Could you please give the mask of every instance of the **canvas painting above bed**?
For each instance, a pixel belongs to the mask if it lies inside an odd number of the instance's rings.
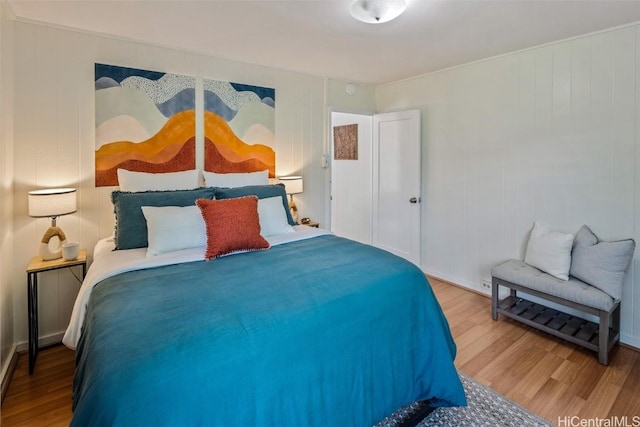
[[[268,170],[271,178],[275,177],[275,137],[275,89],[206,79],[204,83],[204,127],[204,170],[209,172],[226,173],[241,173]]]
[[[204,158],[204,170],[217,173],[269,171],[269,177],[275,177],[275,89],[214,80],[204,79],[204,111],[197,111],[195,104],[196,77],[187,76],[95,63],[95,124],[96,128],[95,183],[97,187],[118,185],[117,169],[157,173],[175,172],[195,169],[197,158]],[[196,144],[196,117],[199,113],[204,115],[204,153],[195,151],[203,144]]]
[[[96,129],[95,182],[96,186],[118,186],[117,172],[118,168],[136,171],[153,172],[176,172],[195,168],[195,81],[194,77],[100,64],[95,64],[95,103]]]

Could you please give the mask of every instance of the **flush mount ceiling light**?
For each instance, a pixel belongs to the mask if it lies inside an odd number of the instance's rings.
[[[351,7],[351,15],[356,19],[366,23],[370,23],[374,24],[387,22],[397,17],[405,11],[407,5],[405,0],[356,0]]]

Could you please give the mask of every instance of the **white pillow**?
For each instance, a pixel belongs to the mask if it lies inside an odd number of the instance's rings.
[[[525,263],[537,268],[561,280],[568,280],[571,261],[571,252],[574,238],[574,234],[549,231],[542,225],[536,222],[532,231],[528,244],[525,257]]]
[[[263,171],[247,173],[216,173],[203,171],[203,174],[206,187],[221,187],[230,188],[257,185],[269,185],[268,170]]]
[[[283,206],[282,199],[280,196],[258,199],[258,213],[261,230],[260,234],[264,237],[290,233],[294,233],[295,231],[291,225],[289,225],[286,213]]]
[[[186,171],[162,173],[151,173],[131,171],[123,169],[117,169],[118,179],[120,190],[128,192],[157,191],[182,190],[188,190],[200,187],[199,176],[199,170],[195,169]]]
[[[147,257],[155,256],[163,253],[192,248],[205,247],[207,242],[205,223],[199,208],[195,206],[178,207],[174,206],[156,207],[144,206],[141,208],[146,219],[148,235],[148,242]]]

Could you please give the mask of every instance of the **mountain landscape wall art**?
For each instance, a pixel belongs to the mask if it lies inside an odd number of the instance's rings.
[[[204,170],[209,172],[224,173],[242,173],[269,170],[269,177],[275,177],[275,100],[275,89],[214,80],[204,79]]]
[[[118,185],[117,169],[121,168],[134,171],[160,173],[195,169],[196,156],[195,131],[195,77],[178,75],[95,63],[95,124],[96,128],[95,145],[95,183],[97,187]]]

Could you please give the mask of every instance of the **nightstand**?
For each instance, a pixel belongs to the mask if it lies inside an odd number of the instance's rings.
[[[301,222],[301,225],[303,225],[311,227],[319,228],[319,223],[315,221],[311,220],[312,221],[302,224]]]
[[[73,260],[67,261],[62,258],[47,261],[43,261],[41,257],[33,257],[26,269],[28,285],[28,306],[29,340],[29,374],[32,374],[36,361],[38,350],[38,274],[46,271],[50,271],[77,266],[82,266],[82,278],[77,278],[81,282],[86,273],[86,250],[82,249],[77,258]]]

